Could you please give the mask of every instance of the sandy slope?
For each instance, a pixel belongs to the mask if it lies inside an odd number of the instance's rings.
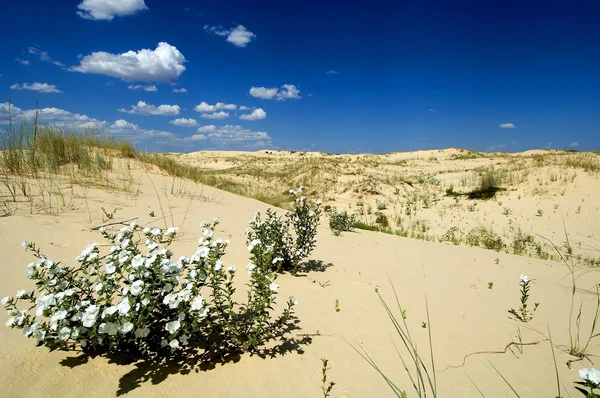
[[[510,396],[510,390],[490,365],[488,360],[509,380],[522,397],[554,397],[556,393],[554,368],[550,346],[545,337],[549,324],[554,342],[560,346],[570,343],[567,331],[570,282],[566,267],[559,263],[499,253],[488,250],[415,240],[362,231],[334,237],[323,222],[319,232],[319,243],[311,258],[331,265],[322,272],[314,271],[303,277],[283,276],[279,278],[281,301],[293,294],[298,300],[297,314],[302,330],[293,333],[321,333],[311,343],[298,345],[290,352],[267,359],[245,355],[237,362],[204,369],[198,364],[184,375],[180,366],[118,365],[100,357],[76,366],[75,355],[38,348],[16,330],[0,327],[0,385],[5,397],[92,396],[110,396],[127,392],[132,396],[267,397],[320,397],[321,357],[330,359],[329,379],[335,382],[332,397],[382,397],[393,396],[383,380],[347,343],[361,344],[374,360],[413,396],[412,388],[396,354],[389,334],[394,332],[374,291],[378,285],[384,297],[391,301],[390,276],[407,311],[407,321],[424,357],[428,358],[427,331],[420,325],[426,320],[425,295],[429,304],[437,380],[441,397],[480,397],[469,376],[488,397]],[[92,190],[88,200],[91,213],[81,210],[54,216],[13,216],[0,219],[0,296],[15,293],[18,288],[28,288],[25,266],[33,259],[19,247],[22,240],[34,241],[55,260],[71,262],[86,244],[99,238],[89,227],[100,224],[99,206],[121,206],[117,219],[139,218],[139,223],[164,226],[157,197],[147,176],[143,176],[138,198]],[[225,261],[242,269],[249,259],[243,232],[255,211],[267,208],[263,203],[204,187],[201,192],[208,201],[164,194],[160,187],[171,186],[171,179],[153,175],[152,179],[159,192],[162,206],[171,225],[171,211],[175,226],[183,226],[183,236],[172,246],[176,256],[192,253],[202,220],[220,216],[219,236],[232,239]],[[507,309],[518,306],[519,294],[518,279],[522,272],[535,279],[530,301],[541,303],[533,321],[527,326],[508,319]],[[577,302],[584,301],[583,334],[587,333],[595,301],[593,287],[600,279],[596,273],[588,273],[579,279]],[[442,371],[449,365],[461,363],[464,355],[477,351],[498,351],[516,339],[518,326],[524,342],[540,342],[512,353],[477,355],[468,358],[464,367]],[[561,379],[574,397],[573,382],[578,380],[577,370],[591,363],[576,364],[571,371],[564,365],[570,356],[557,349],[557,361]],[[340,313],[333,310],[336,298],[340,304]],[[6,313],[1,311],[0,322],[6,322]],[[313,281],[329,282],[325,288]],[[486,288],[489,281],[495,282],[492,290]],[[158,217],[152,218],[147,214],[153,210]],[[598,355],[600,351],[594,347],[591,352]],[[90,223],[90,213],[97,219]]]

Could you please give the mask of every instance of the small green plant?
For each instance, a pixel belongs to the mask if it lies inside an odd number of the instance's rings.
[[[102,210],[106,219],[110,220],[114,219],[114,217],[117,211],[121,209],[119,208],[114,208],[112,212],[108,212],[104,207],[101,207]]]
[[[155,217],[155,212],[153,211],[152,210],[149,214],[150,217]]]
[[[585,381],[578,381],[574,383],[578,385],[574,388],[585,396],[589,398],[600,398],[600,394],[596,394],[593,390],[600,389],[600,371],[593,368],[586,368],[578,370],[579,376]],[[590,390],[589,391],[585,390],[584,387]]]
[[[505,207],[503,209],[503,215],[508,216],[512,214],[512,209]]]
[[[472,203],[474,204],[467,205],[467,208],[469,212],[474,212],[476,209],[476,203]]]
[[[488,289],[492,290],[491,289],[493,288],[494,284],[494,282],[488,282]]]
[[[404,320],[407,319],[407,312],[404,308],[401,313],[402,315],[402,317]]]
[[[498,265],[500,261],[500,259],[498,258],[495,259],[495,264]]]
[[[340,213],[336,207],[331,207],[328,212],[329,220],[329,225],[331,230],[335,236],[339,236],[344,231],[352,231],[357,220],[355,214],[348,214],[347,210]]]
[[[380,201],[378,199],[376,205],[378,210],[383,210],[387,209],[387,202],[385,201]]]
[[[537,211],[536,216],[540,217],[543,216],[543,210],[541,209],[537,209]]]
[[[530,283],[533,281],[529,279],[527,275],[523,274],[520,276],[521,294],[521,306],[516,310],[512,308],[508,311],[512,315],[518,320],[525,323],[533,319],[533,314],[537,309],[540,303],[535,303],[533,311],[531,313],[528,309],[528,301],[529,297]]]
[[[336,299],[335,304],[335,310],[336,312],[340,312],[339,301],[340,300]]]
[[[326,398],[330,396],[331,391],[333,388],[335,384],[332,380],[328,384],[327,381],[327,372],[330,368],[328,366],[328,359],[324,358],[321,359],[322,363],[322,384],[321,388],[323,393],[323,397]]]
[[[458,235],[458,227],[454,226],[453,226],[445,232],[445,233],[440,239],[440,241],[446,241],[451,242],[455,245],[459,245],[460,244],[462,240]]]

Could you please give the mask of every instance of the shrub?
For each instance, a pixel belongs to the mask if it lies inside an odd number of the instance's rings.
[[[319,223],[321,212],[321,205],[320,201],[313,203],[303,196],[296,197],[299,193],[303,192],[301,187],[298,193],[291,189],[290,193],[296,198],[293,212],[286,212],[284,216],[279,216],[274,209],[266,209],[266,219],[261,218],[260,212],[256,213],[254,219],[250,221],[250,228],[246,230],[246,241],[254,264],[260,264],[266,268],[265,272],[277,272],[290,271],[294,274],[298,272],[300,262],[309,255],[316,245],[317,227]]]
[[[23,242],[23,246],[39,260],[27,266],[29,279],[35,281],[34,291],[19,290],[14,298],[3,298],[2,303],[10,314],[7,326],[24,330],[25,336],[36,339],[38,344],[54,349],[80,349],[86,353],[103,353],[128,352],[134,354],[171,353],[186,346],[222,353],[226,349],[252,350],[283,333],[296,301],[291,297],[281,316],[273,321],[270,312],[274,305],[278,286],[275,281],[278,276],[260,263],[249,264],[248,270],[251,275],[246,303],[233,302],[235,267],[225,267],[222,260],[228,241],[213,238],[218,219],[213,219],[212,223],[200,225],[205,229],[192,256],[172,260],[173,254],[168,248],[176,233],[176,229],[142,228],[134,223],[116,233],[100,230],[103,237],[112,243],[109,254],[101,254],[97,243],[89,244],[77,258],[79,265],[71,267],[51,260],[32,243]],[[138,249],[140,235],[145,239],[145,250]]]
[[[376,218],[375,223],[380,225],[380,226],[384,228],[388,228],[390,224],[389,223],[388,217],[384,214],[380,213],[378,213]]]
[[[497,251],[504,249],[505,245],[501,237],[490,229],[489,230],[483,227],[472,229],[469,233],[468,233],[465,240],[468,245],[473,246],[482,246],[489,249]]]
[[[344,231],[352,231],[356,222],[356,214],[348,214],[347,211],[339,212],[336,207],[332,207],[328,212],[329,218],[329,224],[330,228],[334,235],[339,236]]]
[[[478,187],[466,195],[470,199],[490,199],[494,197],[497,192],[503,189],[499,187],[501,179],[498,173],[492,169],[493,170],[488,170],[481,174]]]

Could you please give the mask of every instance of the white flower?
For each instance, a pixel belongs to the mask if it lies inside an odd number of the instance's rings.
[[[39,324],[36,322],[32,324],[25,330],[25,332],[24,333],[26,337],[28,337],[35,333]]]
[[[13,325],[14,324],[16,319],[14,317],[10,317],[12,318],[9,318],[5,324],[5,326],[9,327]]]
[[[246,267],[246,269],[249,275],[251,275],[253,270],[256,268],[256,265],[252,263],[249,263]]]
[[[184,335],[180,336],[181,345],[185,346],[186,345],[187,345],[189,337],[187,335]]]
[[[137,329],[134,334],[136,338],[143,338],[147,337],[150,331],[150,329],[148,328],[139,328],[141,329]]]
[[[194,311],[199,311],[203,308],[204,300],[202,296],[197,296],[193,298],[191,302],[191,309]]]
[[[26,291],[22,289],[21,289],[17,291],[16,296],[18,298],[20,298],[27,294],[27,291]]]
[[[135,256],[134,256],[131,261],[131,264],[134,269],[137,269],[143,265],[144,265],[144,257],[139,254]]]
[[[269,289],[273,292],[277,292],[278,286],[279,285],[275,282],[273,282],[269,285]]]
[[[204,239],[212,239],[214,235],[214,234],[213,230],[209,229],[205,229],[207,230],[204,230],[203,235]]]
[[[129,322],[125,322],[122,326],[121,324],[121,330],[120,330],[122,334],[125,334],[130,332],[133,328],[134,327],[133,323]]]
[[[67,311],[63,309],[60,309],[53,314],[55,315],[52,315],[51,320],[53,322],[57,322],[65,319],[68,313]]]
[[[95,305],[89,305],[91,306],[87,307],[82,316],[82,325],[85,327],[92,327],[96,321],[99,312],[99,308]]]
[[[208,255],[210,251],[211,250],[207,247],[202,246],[204,247],[199,247],[195,252],[195,254],[201,258],[206,258]]]
[[[529,280],[528,276],[524,274],[521,274],[520,279],[523,283],[527,283]]]
[[[279,262],[283,262],[284,260],[284,259],[280,257],[277,257],[272,260],[272,264],[274,264],[274,265],[278,263]]]
[[[293,195],[296,195],[297,192],[294,190],[289,190],[289,193]]]
[[[143,287],[144,283],[142,280],[138,280],[134,282],[133,282],[130,289],[132,295],[135,296],[139,295],[143,290]]]
[[[2,299],[0,302],[2,306],[6,306],[9,300],[9,297],[7,296],[3,298]]]
[[[127,297],[124,297],[121,302],[117,305],[117,309],[121,315],[126,315],[129,311],[131,307],[129,301]]]
[[[71,329],[67,327],[64,327],[60,329],[58,333],[58,337],[62,340],[66,340],[70,337],[71,333]]]
[[[44,311],[51,306],[55,305],[55,297],[52,293],[47,295],[40,295],[36,301],[37,308],[36,315],[38,316],[42,316]]]
[[[159,228],[155,227],[150,230],[150,233],[155,236],[159,236],[161,234],[161,230]]]
[[[262,242],[258,239],[253,239],[248,245],[248,250],[251,252],[254,248],[257,245],[261,243]]]
[[[103,285],[100,281],[95,287],[95,291],[98,293],[100,293],[101,292],[103,288]]]
[[[180,299],[179,295],[172,293],[170,293],[165,296],[163,300],[163,304],[165,304],[169,306],[169,308],[173,309],[177,307],[180,303]]]
[[[205,317],[208,313],[209,312],[209,308],[205,306],[203,310],[199,312],[198,316],[201,317]]]
[[[109,274],[113,274],[116,270],[116,268],[113,263],[107,263],[105,267],[105,273],[111,275]]]
[[[321,203],[321,200],[317,200],[316,203],[317,205],[321,205],[322,201]]]
[[[213,217],[212,220],[213,223],[218,223],[220,222],[220,218],[218,217]]]
[[[298,301],[294,296],[290,296],[289,300],[292,305],[298,305]]]
[[[21,245],[23,249],[24,248],[26,251],[28,247],[28,245],[27,241],[22,241]]]
[[[177,227],[170,227],[165,231],[165,235],[175,235],[178,229]]]
[[[595,384],[600,384],[600,371],[597,370],[593,368],[585,368],[578,371],[579,375],[582,379],[587,380]]]
[[[118,324],[112,322],[108,322],[106,323],[102,323],[99,325],[98,332],[102,334],[115,335],[116,335],[119,329]]]
[[[112,306],[105,308],[102,313],[101,317],[103,318],[107,315],[112,315],[117,312],[117,307],[115,306]]]
[[[149,304],[150,300],[148,298],[144,298],[141,302],[143,306],[144,305],[145,306]]]
[[[176,339],[174,339],[169,342],[169,346],[173,349],[177,349],[179,346],[179,341]]]
[[[234,266],[230,266],[226,269],[228,270],[226,271],[233,272],[231,273],[236,272],[236,267]]]
[[[302,187],[301,185],[298,190],[300,192],[302,192],[304,189],[303,185]]]
[[[180,325],[181,325],[179,320],[174,320],[176,321],[168,322],[165,327],[165,328],[168,332],[172,334],[176,332],[180,327]]]
[[[223,265],[223,261],[219,260],[217,260],[215,264],[214,269],[215,271],[219,271],[222,267]]]

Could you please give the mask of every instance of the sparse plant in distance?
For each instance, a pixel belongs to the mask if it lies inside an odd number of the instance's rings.
[[[340,312],[339,300],[337,298],[335,301],[335,310],[336,312]]]
[[[540,303],[535,303],[533,311],[530,312],[528,308],[528,304],[530,285],[532,281],[527,275],[523,274],[520,276],[521,296],[520,300],[521,304],[520,307],[516,310],[512,308],[508,312],[518,320],[522,322],[528,322],[533,319],[533,314],[537,309]]]
[[[117,211],[121,209],[117,208],[114,208],[112,212],[107,211],[104,207],[100,207],[103,212],[106,219],[110,220],[114,219],[114,217]]]
[[[327,372],[330,368],[328,366],[328,359],[324,358],[321,359],[322,363],[322,384],[321,388],[323,393],[323,398],[328,398],[335,384],[332,380],[328,384],[327,381]]]
[[[484,172],[480,174],[479,184],[477,188],[468,193],[467,196],[470,199],[489,199],[494,198],[497,192],[501,190],[500,186],[501,180],[499,175],[494,169],[489,169]]]
[[[378,199],[376,204],[379,211],[387,209],[387,202],[385,201],[380,201]]]
[[[488,282],[488,289],[492,290],[491,289],[493,288],[494,284],[494,282]]]

